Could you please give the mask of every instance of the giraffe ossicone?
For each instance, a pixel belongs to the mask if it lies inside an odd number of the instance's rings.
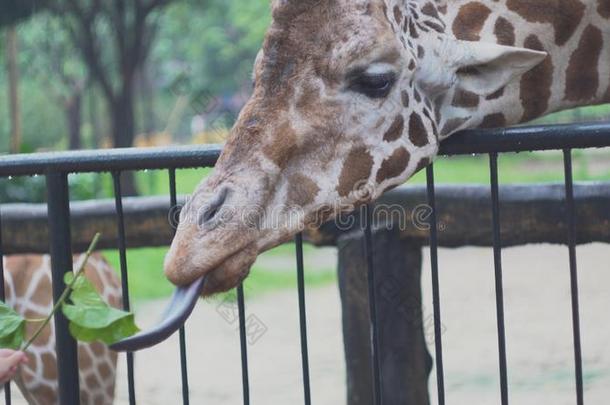
[[[254,91],[239,117],[212,175],[199,185],[181,213],[181,221],[164,265],[167,277],[180,286],[208,274],[205,294],[231,289],[244,279],[258,254],[290,239],[297,231],[377,198],[386,190],[402,183],[434,159],[441,141],[464,128],[499,127],[527,121],[553,111],[610,101],[610,0],[275,0],[272,4],[273,20],[254,66]]]

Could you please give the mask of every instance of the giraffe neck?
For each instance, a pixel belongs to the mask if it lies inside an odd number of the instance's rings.
[[[33,319],[43,318],[51,312],[53,306],[50,257],[46,255],[17,255],[4,257],[6,303],[23,317]],[[21,367],[15,379],[17,385],[28,403],[37,405],[58,403],[57,358],[55,348],[55,325],[51,322],[31,345],[26,353],[29,360],[28,364]],[[78,347],[79,369],[82,404],[113,403],[116,369],[116,353],[112,352],[100,342],[85,343],[79,342]],[[87,263],[85,274],[106,302],[115,307],[119,307],[121,302],[120,282],[114,271],[100,255],[94,254]],[[26,335],[31,336],[39,325],[29,322],[26,326]],[[83,256],[74,256],[75,268],[83,260]]]
[[[610,0],[441,0],[435,3],[450,33],[462,40],[487,42],[546,51],[549,55],[542,63],[494,94],[482,97],[457,91],[447,95],[442,101],[443,110],[450,112],[441,117],[442,136],[447,137],[459,129],[483,127],[498,127],[525,122],[550,113],[575,107],[610,102]],[[422,1],[422,7],[428,2]]]

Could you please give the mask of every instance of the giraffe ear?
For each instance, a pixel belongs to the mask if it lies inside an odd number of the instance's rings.
[[[464,90],[484,96],[494,93],[505,86],[515,78],[527,72],[539,64],[547,57],[547,53],[524,48],[505,46],[491,43],[462,41],[457,40],[454,45],[456,45],[454,55],[453,65],[456,69],[457,85]]]

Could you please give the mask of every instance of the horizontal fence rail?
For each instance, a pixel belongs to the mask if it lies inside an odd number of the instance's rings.
[[[14,155],[0,157],[0,177],[42,174],[49,171],[72,173],[124,171],[133,170],[208,167],[215,165],[221,151],[221,145],[196,145],[192,146],[112,149],[85,151],[76,151]],[[557,150],[577,148],[594,148],[610,146],[610,123],[598,123],[594,124],[576,124],[545,126],[528,126],[505,129],[479,130],[464,131],[442,142],[439,155],[454,155],[514,152],[537,150]]]
[[[537,243],[564,244],[568,225],[565,219],[565,202],[564,187],[558,184],[500,185],[500,198],[502,242],[503,247]],[[436,216],[442,230],[436,234],[439,247],[492,246],[492,215],[487,210],[491,196],[489,188],[484,186],[453,186],[441,185],[435,187]],[[433,214],[428,202],[427,186],[406,186],[387,192],[373,206],[374,229],[383,226],[382,222],[391,221],[398,227],[402,237],[424,244],[429,243],[429,228],[426,217]],[[169,224],[173,219],[168,212],[167,196],[151,197],[126,197],[121,200],[125,226],[125,242],[127,248],[168,246],[175,232]],[[4,254],[27,253],[48,253],[47,208],[45,204],[5,204],[0,206],[2,214],[2,234],[11,236],[3,241]],[[102,233],[98,246],[102,249],[113,249],[117,247],[116,232],[117,220],[115,200],[71,202],[72,247],[75,252],[84,252],[90,243],[90,235],[98,231]],[[596,242],[610,243],[610,211],[607,206],[610,199],[610,183],[574,184],[574,194],[577,216],[579,220],[576,236],[577,244]],[[341,235],[360,230],[359,216],[355,214],[343,220],[350,225],[342,227],[332,221],[319,229],[307,231],[304,236],[307,241],[318,246],[336,246]],[[178,207],[186,201],[187,196],[177,196]]]
[[[438,403],[445,404],[445,392],[441,334],[441,312],[438,247],[493,246],[497,321],[500,397],[503,405],[510,401],[508,357],[511,343],[506,341],[504,317],[502,247],[541,242],[566,244],[569,249],[576,404],[584,404],[576,244],[596,241],[610,243],[610,183],[573,184],[571,149],[610,147],[610,123],[550,126],[535,126],[463,132],[443,142],[439,154],[444,155],[488,154],[489,158],[490,186],[434,186],[434,166],[427,168],[427,187],[405,187],[394,190],[340,223],[329,223],[296,238],[300,338],[304,402],[309,405],[311,398],[302,244],[304,238],[317,245],[346,245],[351,238],[359,238],[349,249],[363,252],[361,266],[367,279],[367,306],[358,313],[367,315],[368,360],[363,362],[369,370],[370,393],[365,395],[374,405],[394,403],[390,394],[396,375],[386,369],[391,359],[384,345],[391,337],[384,323],[392,319],[385,304],[379,302],[380,274],[393,266],[389,256],[375,251],[389,244],[400,250],[401,244],[379,229],[392,225],[398,238],[430,245],[432,271]],[[55,299],[63,287],[62,273],[71,267],[71,253],[84,250],[94,232],[103,233],[99,248],[119,249],[125,308],[130,307],[127,279],[127,248],[169,245],[174,233],[173,218],[186,197],[176,196],[176,169],[213,167],[221,152],[221,146],[189,146],[142,149],[123,149],[17,155],[0,158],[0,177],[46,175],[49,196],[47,204],[7,204],[0,207],[0,255],[15,253],[51,253]],[[565,185],[499,186],[498,154],[532,150],[560,150],[564,153]],[[79,404],[78,370],[76,366],[76,344],[67,331],[65,319],[61,315],[56,318],[60,403]],[[112,200],[70,203],[67,179],[70,173],[112,172],[115,194]],[[121,189],[121,173],[146,169],[168,171],[169,197],[124,198]],[[243,289],[237,288],[242,377],[243,403],[250,403],[250,377],[246,326],[248,314]],[[181,328],[179,337],[180,371],[183,405],[190,402],[185,331]],[[127,356],[128,391],[130,404],[136,404],[133,354]],[[400,256],[416,262],[421,258],[398,252]],[[344,253],[339,262],[353,260]],[[0,287],[5,283],[0,265]],[[10,391],[6,389],[6,401],[10,404]],[[409,280],[409,285],[417,285],[416,280]],[[351,276],[340,272],[343,278]]]
[[[77,173],[164,169],[178,169],[214,166],[222,149],[220,145],[196,145],[192,146],[183,146],[140,148],[108,149],[13,155],[3,156],[0,160],[0,176],[22,176],[42,174],[50,171],[54,172]]]
[[[454,135],[441,143],[439,154],[448,156],[459,155],[517,152],[572,149],[597,148],[610,146],[610,123],[596,123],[552,125],[529,126],[493,129],[470,130]]]

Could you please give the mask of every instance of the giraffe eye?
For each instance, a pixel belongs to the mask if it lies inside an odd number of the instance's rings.
[[[349,88],[351,90],[362,94],[372,99],[385,98],[390,92],[396,81],[396,74],[393,72],[371,74],[371,73],[362,72],[353,76],[350,81]]]

